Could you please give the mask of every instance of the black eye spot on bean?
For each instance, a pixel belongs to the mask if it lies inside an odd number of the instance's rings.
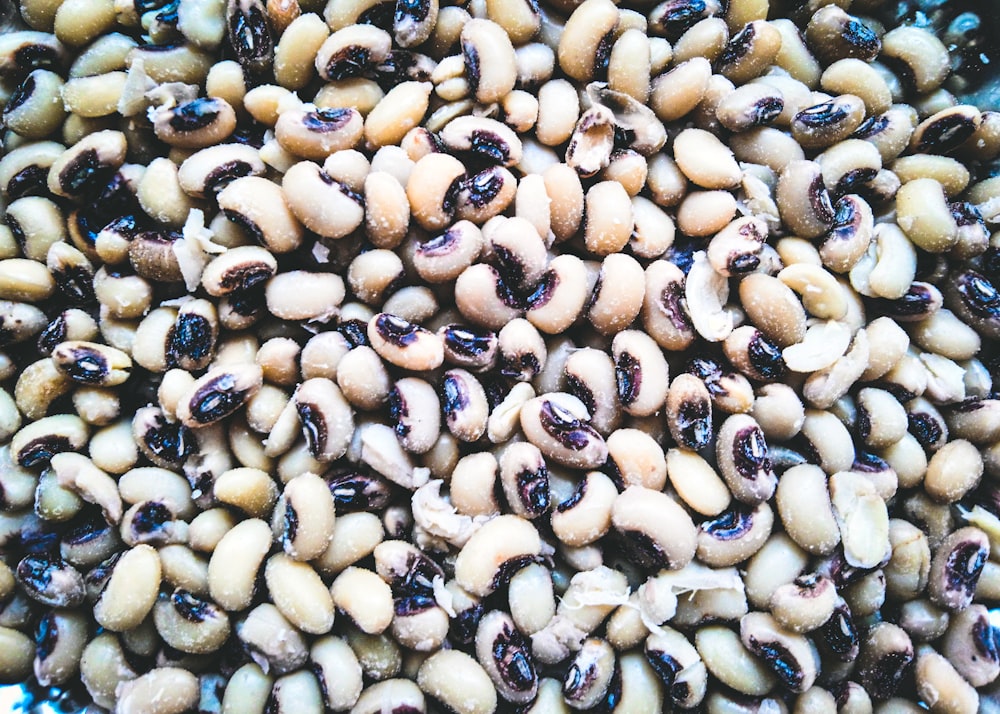
[[[18,579],[27,587],[36,592],[44,592],[51,584],[53,571],[61,567],[61,562],[47,554],[38,554],[24,557],[18,564],[16,571]]]
[[[744,28],[729,40],[719,57],[717,64],[720,67],[736,63],[746,55],[751,49],[756,33],[756,28],[751,24],[747,24]]]
[[[59,633],[54,611],[48,611],[40,619],[38,623],[35,639],[36,647],[36,655],[39,660],[44,660],[50,656],[54,651],[59,638]]]
[[[998,649],[998,631],[984,618],[978,618],[971,628],[972,639],[974,647],[981,657],[985,659],[989,662],[995,662],[1000,661],[1000,649]]]
[[[390,419],[395,423],[395,432],[401,438],[406,437],[410,430],[409,426],[403,421],[408,415],[408,411],[407,406],[398,388],[394,387],[390,392],[387,400]]]
[[[986,319],[1000,319],[1000,295],[993,284],[983,275],[973,270],[966,270],[959,275],[955,281],[956,286],[963,303],[974,315]]]
[[[469,644],[474,642],[479,623],[484,613],[484,608],[482,604],[477,602],[470,607],[458,612],[456,617],[451,618],[449,630],[449,639],[460,644]]]
[[[925,449],[939,442],[943,434],[941,427],[935,418],[928,414],[924,413],[910,413],[908,416],[908,430]]]
[[[478,333],[469,327],[457,327],[453,326],[445,329],[443,334],[446,349],[456,354],[471,358],[480,356],[487,352],[492,346],[495,338],[492,333]]]
[[[627,558],[637,566],[645,571],[657,571],[670,565],[669,559],[660,544],[644,532],[636,530],[620,530],[618,539]]]
[[[835,215],[830,195],[824,184],[821,176],[818,175],[814,177],[809,189],[809,196],[810,204],[818,220],[828,223],[834,221]]]
[[[592,71],[596,78],[605,73],[608,67],[612,48],[614,44],[615,36],[614,32],[610,32],[603,36],[596,46]]]
[[[189,456],[195,453],[196,447],[193,435],[189,429],[180,423],[167,422],[163,417],[158,415],[142,436],[143,442],[152,453],[165,461],[179,465]]]
[[[518,473],[516,477],[517,489],[521,503],[532,515],[540,515],[546,512],[551,504],[551,497],[549,485],[548,473],[544,465],[535,471],[527,470]]]
[[[219,113],[219,101],[213,98],[199,98],[174,108],[171,113],[168,123],[171,128],[178,132],[192,132],[207,127],[215,121]]]
[[[15,51],[13,57],[13,66],[22,73],[29,73],[35,69],[56,69],[59,64],[59,55],[57,50],[53,47],[42,44],[26,44]]]
[[[845,107],[835,101],[828,101],[802,110],[795,115],[794,121],[813,129],[822,129],[833,126],[847,118],[847,113]]]
[[[273,58],[274,42],[268,16],[260,0],[229,0],[227,11],[227,30],[229,43],[243,69],[252,74],[263,72],[271,65]]]
[[[253,171],[253,167],[249,163],[237,160],[224,162],[209,172],[205,178],[205,191],[209,193],[221,191],[227,185],[232,181],[238,178],[250,175]]]
[[[26,103],[34,92],[36,85],[35,77],[29,75],[21,84],[17,86],[10,96],[4,108],[3,113],[5,117],[12,113],[18,108]]]
[[[963,593],[968,597],[972,597],[989,553],[975,543],[965,543],[959,545],[948,555],[945,566],[946,588],[951,591]]]
[[[585,667],[581,668],[579,664],[574,661],[567,672],[564,682],[563,689],[563,694],[565,698],[572,700],[584,695],[597,679],[598,673],[594,666]]]
[[[758,331],[750,341],[748,347],[748,357],[752,366],[766,379],[777,380],[783,378],[787,370],[780,348]]]
[[[762,431],[757,427],[749,427],[741,430],[736,434],[732,448],[735,465],[741,476],[750,480],[755,480],[760,472],[771,470],[771,463],[768,453],[768,447]]]
[[[15,173],[8,181],[6,189],[10,201],[27,196],[38,196],[47,194],[47,181],[48,169],[32,164]]]
[[[239,388],[233,374],[223,374],[201,387],[194,395],[191,402],[191,416],[197,423],[208,424],[221,419],[234,412],[244,404],[248,396],[246,391]]]
[[[17,460],[20,465],[28,468],[48,462],[54,454],[73,450],[73,446],[67,437],[59,435],[50,435],[48,436],[40,437],[27,443],[17,455]]]
[[[269,279],[275,273],[270,266],[264,263],[248,263],[241,265],[235,266],[224,273],[220,279],[220,287],[226,291],[246,291]]]
[[[347,472],[327,478],[329,487],[334,500],[337,513],[341,513],[366,510],[373,511],[381,510],[387,506],[392,496],[392,490],[386,482],[376,477],[362,473],[352,472]]]
[[[369,346],[369,341],[367,335],[367,323],[358,319],[352,319],[341,322],[336,330],[345,338],[352,349],[359,346]]]
[[[462,185],[462,191],[467,193],[467,199],[475,208],[481,208],[493,201],[503,188],[505,183],[504,175],[496,166],[479,172],[468,178]]]
[[[207,617],[209,613],[209,605],[206,601],[187,591],[182,589],[178,589],[173,592],[170,597],[171,604],[178,613],[185,619],[194,623],[199,623],[204,621]]]
[[[545,400],[542,405],[539,416],[541,425],[544,430],[566,448],[576,451],[584,449],[594,439],[599,437],[595,430],[587,423],[577,419],[570,413],[550,400]]]
[[[741,508],[736,508],[725,512],[714,519],[706,521],[701,524],[701,529],[715,539],[725,541],[736,540],[743,537],[753,529],[753,511]]]
[[[762,99],[755,103],[751,110],[752,121],[754,125],[766,125],[772,122],[780,115],[784,108],[784,102],[783,98],[776,96],[770,96]]]
[[[97,301],[93,287],[93,275],[83,266],[75,265],[56,269],[52,271],[58,289],[71,304],[80,305],[91,304]]]
[[[506,561],[498,566],[491,584],[494,591],[508,584],[511,578],[519,571],[528,565],[536,562],[536,557],[529,555],[521,555]]]
[[[418,327],[407,321],[392,315],[381,314],[375,318],[376,329],[381,337],[397,347],[404,348],[418,341]]]
[[[820,642],[832,653],[843,661],[853,661],[858,652],[859,642],[859,635],[850,613],[846,605],[837,606],[832,615],[819,629]]]
[[[660,6],[661,10],[659,15],[651,19],[651,23],[662,29],[664,37],[672,43],[676,42],[684,33],[699,21],[708,16],[706,2],[702,0],[673,0],[673,1]]]
[[[505,141],[496,134],[492,132],[481,130],[476,130],[471,133],[471,148],[472,152],[479,156],[485,157],[496,163],[505,163],[509,157],[510,153],[510,148]]]
[[[693,450],[698,450],[708,445],[711,441],[713,433],[713,425],[711,419],[710,403],[702,399],[688,399],[681,404],[676,414],[677,429],[685,442],[681,445]]]
[[[370,50],[364,46],[353,45],[346,47],[332,55],[326,66],[326,75],[334,81],[358,77],[365,73],[372,63]]]
[[[952,152],[964,143],[976,130],[976,125],[970,116],[958,112],[944,116],[926,127],[925,127],[914,149],[915,152],[930,152],[940,154],[946,154]]]
[[[447,419],[452,420],[456,418],[458,412],[466,408],[469,403],[469,395],[464,385],[460,379],[452,375],[446,375],[442,381],[442,390],[444,398],[442,401],[442,408]]]
[[[322,133],[326,133],[338,131],[346,125],[354,115],[353,110],[341,108],[321,108],[314,111],[306,112],[303,117],[302,124],[311,131]]]
[[[900,686],[908,672],[913,661],[913,652],[894,651],[886,653],[874,662],[870,671],[866,673],[865,682],[870,691],[873,698],[879,700],[886,700],[893,696]]]
[[[461,44],[466,76],[467,81],[473,94],[478,90],[479,83],[481,79],[481,73],[479,56],[475,45],[469,42],[462,42]]]
[[[766,662],[785,686],[791,689],[799,689],[803,681],[804,673],[798,663],[785,646],[777,642],[762,642],[751,637],[751,649]]]
[[[410,20],[417,22],[423,22],[427,17],[430,11],[431,4],[429,0],[397,0],[395,5],[394,22],[401,23]]]
[[[527,642],[524,637],[519,631],[505,626],[497,636],[493,644],[492,653],[494,662],[504,682],[514,690],[520,692],[529,691],[537,680],[537,676],[534,664],[528,652]]]
[[[876,33],[866,24],[852,17],[845,24],[842,31],[842,37],[852,48],[851,56],[859,56],[868,62],[878,56],[881,51],[881,41]]]
[[[83,151],[65,166],[59,176],[60,187],[67,193],[74,195],[84,192],[90,185],[99,183],[101,177],[109,172],[109,168],[102,163],[95,149],[89,149]]]
[[[175,362],[180,359],[185,357],[194,362],[200,362],[210,354],[213,346],[213,333],[212,326],[206,318],[196,314],[189,313],[180,315],[170,336],[168,354]]]
[[[302,426],[308,449],[314,455],[322,451],[328,435],[325,422],[317,405],[305,402],[298,402],[296,407]]]
[[[646,649],[645,654],[647,660],[651,666],[669,691],[674,685],[677,674],[681,671],[682,667],[678,661],[667,653],[653,649]]]
[[[159,502],[152,501],[142,504],[135,512],[131,522],[131,531],[138,536],[153,534],[174,518],[174,515],[167,506]]]
[[[622,352],[615,361],[615,373],[618,395],[622,404],[627,406],[633,403],[638,399],[642,386],[642,374],[640,362],[630,352]]]

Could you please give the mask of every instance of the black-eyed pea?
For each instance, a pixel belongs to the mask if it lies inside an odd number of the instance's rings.
[[[958,226],[948,206],[940,182],[929,178],[920,178],[905,183],[897,194],[897,211],[896,222],[910,240],[919,247],[929,252],[938,253],[946,251],[954,245],[958,238]]]
[[[735,216],[737,208],[736,199],[730,191],[693,191],[688,193],[677,208],[677,227],[683,233],[690,236],[701,237],[713,235],[729,225]]]
[[[204,97],[195,99],[169,108],[165,106],[155,111],[153,117],[153,127],[157,138],[170,146],[186,149],[198,149],[224,142],[233,132],[236,127],[236,113],[232,106],[223,99],[215,97]]]
[[[805,31],[805,38],[810,48],[825,66],[848,57],[858,58],[866,62],[874,60],[879,54],[882,48],[879,36],[874,29],[858,18],[848,14],[838,6],[826,6],[813,14]]]
[[[477,372],[491,367],[495,364],[498,357],[499,344],[497,335],[490,330],[480,330],[467,326],[456,324],[450,324],[439,328],[438,333],[442,335],[444,342],[445,361],[451,364]]]
[[[708,671],[722,683],[740,693],[751,696],[763,696],[772,690],[777,683],[777,678],[767,666],[744,646],[738,633],[722,624],[699,628],[695,636],[695,646]]]
[[[432,386],[423,380],[407,377],[396,382],[388,394],[388,400],[391,420],[395,421],[395,431],[403,447],[412,453],[423,454],[430,450],[439,436],[441,424],[440,419],[441,409],[437,394]]]
[[[736,84],[743,84],[761,75],[767,67],[774,62],[782,45],[782,36],[778,29],[761,19],[748,22],[729,39],[716,61],[716,68],[719,73]]]
[[[276,714],[290,714],[294,712],[304,714],[321,714],[325,709],[325,698],[319,681],[315,673],[307,669],[304,669],[279,677],[274,682],[266,706]]]
[[[183,191],[196,198],[204,198],[212,195],[237,178],[248,175],[262,175],[266,167],[259,157],[256,149],[247,145],[237,144],[221,144],[203,149],[194,153],[183,162],[178,171],[178,181]]]
[[[812,642],[803,636],[789,631],[781,627],[773,617],[764,613],[751,613],[740,619],[740,638],[746,648],[751,652],[761,657],[774,672],[782,684],[792,690],[800,693],[809,689],[815,681],[819,667],[819,659]]]
[[[580,483],[571,497],[556,506],[551,518],[553,531],[562,542],[572,546],[588,545],[604,535],[610,529],[612,508],[618,492],[611,479],[599,472],[589,472]]]
[[[914,669],[917,693],[924,702],[933,702],[933,710],[961,714],[980,711],[981,704],[979,693],[959,672],[951,661],[940,654],[928,645],[922,645],[917,651]]]
[[[792,161],[785,166],[780,174],[775,196],[783,221],[788,229],[798,236],[809,238],[816,238],[832,228],[835,215],[828,191],[824,184],[820,165],[810,161]]]
[[[778,512],[786,532],[801,547],[814,554],[830,554],[840,541],[841,536],[827,487],[826,474],[818,467],[811,464],[803,464],[787,469],[779,481],[776,493]],[[803,517],[801,503],[812,503],[808,518]]]
[[[115,693],[117,686],[121,683],[139,676],[127,662],[125,652],[119,639],[114,633],[107,632],[99,635],[87,643],[80,655],[79,663],[81,680],[95,704],[109,708],[114,708],[117,699]]]
[[[502,515],[490,521],[473,534],[459,553],[455,565],[456,580],[464,589],[475,595],[486,595],[493,591],[524,565],[534,560],[542,548],[538,533],[530,521],[511,515]]]
[[[281,86],[294,91],[302,88],[315,76],[313,60],[330,34],[330,29],[320,16],[313,13],[307,13],[293,19],[281,33],[275,47],[274,64],[275,79]]]
[[[564,367],[568,391],[584,403],[591,415],[591,423],[600,434],[609,434],[617,427],[621,419],[620,404],[617,397],[614,362],[606,352],[590,348],[583,348],[572,353],[566,361]]]
[[[351,564],[368,556],[381,541],[384,535],[381,519],[371,513],[360,512],[341,514],[336,520],[333,537],[329,547],[313,562],[318,570],[325,576],[333,576]]]
[[[230,626],[228,616],[219,606],[204,598],[182,589],[175,589],[172,593],[160,597],[153,609],[153,618],[158,633],[168,645],[183,652],[194,654],[205,654],[217,651],[230,634]]]
[[[504,448],[499,457],[499,480],[510,509],[517,515],[529,519],[540,517],[551,510],[552,500],[548,472],[544,458],[537,447],[528,442],[516,442]]]
[[[729,489],[712,466],[695,452],[680,448],[667,450],[666,457],[666,468],[671,484],[685,504],[699,514],[711,517],[720,516],[731,504],[731,497]]]
[[[327,483],[316,474],[306,473],[294,478],[286,484],[271,517],[272,529],[287,555],[299,561],[309,561],[322,555],[329,547],[335,528],[335,501]]]
[[[106,521],[110,524],[117,524],[122,518],[122,501],[117,485],[109,475],[94,465],[92,461],[81,454],[66,452],[54,455],[50,461],[50,465],[60,486],[70,489],[87,502],[100,506]]]
[[[774,491],[777,481],[773,471],[767,443],[759,424],[749,415],[736,414],[727,418],[720,428],[716,441],[716,451],[720,472],[736,499],[748,504],[753,505],[770,498]]]
[[[685,350],[695,338],[694,328],[684,303],[686,282],[684,273],[676,265],[665,260],[656,260],[647,267],[645,275],[645,293],[642,311],[642,319],[645,330],[662,348],[672,351]]]
[[[329,590],[336,608],[348,616],[361,631],[370,634],[379,634],[386,630],[392,622],[394,613],[392,593],[388,584],[373,571],[351,566],[342,571],[333,582]]]
[[[740,283],[739,289],[741,301],[747,316],[758,329],[779,346],[784,348],[801,342],[805,336],[806,329],[804,308],[794,293],[782,280],[765,274],[757,273],[746,276]]]
[[[365,688],[351,711],[357,714],[380,714],[385,707],[408,709],[418,714],[426,713],[426,703],[424,695],[415,683],[408,679],[395,679],[385,678]]]
[[[479,662],[492,681],[500,697],[509,702],[517,704],[525,704],[535,699],[538,689],[538,678],[528,642],[508,614],[495,609],[482,617],[475,633],[476,656]]]
[[[45,464],[57,453],[72,451],[78,452],[83,450],[88,439],[89,430],[86,425],[77,415],[59,414],[41,418],[24,426],[14,434],[10,442],[10,449],[13,460],[22,467],[30,468],[40,464]]]
[[[322,43],[315,56],[315,67],[322,78],[335,81],[357,77],[372,69],[387,58],[391,48],[391,37],[386,31],[372,25],[346,23],[344,26],[330,25],[336,30]]]
[[[683,173],[695,184],[706,189],[724,189],[736,186],[742,177],[742,173],[731,151],[709,132],[699,129],[686,129],[675,137],[673,148],[675,160]]]
[[[611,36],[620,21],[618,8],[602,0],[590,0],[575,9],[567,23],[559,40],[558,51],[559,66],[572,78],[582,82],[589,81],[606,69],[612,47]]]
[[[229,529],[218,541],[212,552],[208,570],[209,588],[212,599],[227,611],[244,610],[253,599],[258,571],[272,543],[272,530],[265,521],[257,519],[247,519]]]
[[[947,443],[934,453],[929,462],[924,481],[924,489],[937,502],[952,503],[962,498],[979,483],[983,472],[983,460],[977,448],[971,443],[963,439],[957,439]]]
[[[193,550],[204,553],[211,553],[216,547],[226,533],[237,524],[236,518],[228,509],[216,507],[201,512],[189,522],[188,543]]]
[[[47,299],[55,292],[56,283],[49,269],[43,264],[33,260],[18,258],[10,258],[0,261],[0,299],[32,303]]]
[[[270,603],[263,603],[252,609],[235,627],[236,635],[244,647],[253,652],[258,663],[271,674],[280,675],[293,671],[304,665],[308,657],[308,647],[302,634],[284,617],[276,606]]]
[[[910,71],[904,81],[908,88],[912,88],[923,95],[938,88],[947,76],[949,69],[947,50],[941,41],[932,33],[923,28],[911,27],[898,27],[885,34],[882,38],[882,50],[883,58],[899,64]]]
[[[13,393],[14,407],[27,419],[37,419],[46,416],[53,401],[69,392],[72,387],[72,382],[63,372],[59,370],[51,359],[47,358],[30,364],[23,369],[16,382]]]
[[[660,410],[666,399],[669,381],[668,366],[664,355],[654,340],[644,333],[633,330],[627,330],[617,334],[612,343],[612,353],[614,361],[618,396],[624,411],[635,416],[648,416]]]
[[[814,149],[828,147],[851,136],[861,125],[865,117],[865,106],[863,100],[855,95],[843,94],[824,102],[806,108],[798,112],[792,120],[791,127],[792,136],[805,148]]]
[[[83,601],[87,593],[84,577],[76,568],[56,554],[39,553],[26,555],[18,563],[14,571],[17,584],[25,595],[32,600],[45,606],[58,608],[67,607],[71,608],[79,606]]]
[[[327,706],[335,711],[346,711],[357,702],[363,687],[361,666],[357,657],[344,639],[331,635],[316,640],[311,646],[309,656],[312,663],[313,673],[319,681],[319,687],[322,692]]]
[[[803,573],[809,561],[808,553],[799,547],[786,533],[773,533],[756,551],[747,563],[744,578],[748,601],[752,607],[766,608],[777,588],[792,581]]]
[[[881,389],[865,388],[857,394],[857,427],[859,434],[867,446],[877,449],[888,447],[903,437],[907,430],[908,421],[905,409],[891,394]]]
[[[490,714],[497,709],[497,692],[488,674],[474,658],[457,650],[441,650],[425,660],[418,670],[416,680],[419,687],[426,694],[459,714]]]
[[[147,544],[140,544],[124,552],[113,564],[107,580],[94,604],[94,619],[104,629],[121,632],[137,627],[151,611],[157,598],[161,577],[161,567],[159,557],[155,549]]]
[[[797,577],[793,582],[777,587],[770,600],[770,611],[774,618],[785,628],[798,633],[808,633],[818,628],[829,620],[833,614],[837,601],[837,591],[832,580],[823,575],[813,573]]]
[[[62,125],[68,110],[61,100],[63,92],[68,90],[66,84],[58,74],[46,69],[35,69],[29,74],[14,88],[6,102],[2,115],[6,127],[18,136],[28,139],[43,139],[54,132]],[[105,85],[106,80],[109,84],[120,84],[118,74],[123,77],[124,73],[111,73],[103,77],[84,80],[71,80],[68,86],[71,93],[79,83]],[[102,115],[100,108],[95,116]],[[75,98],[73,94],[68,94],[70,99]]]
[[[730,30],[725,20],[721,17],[712,15],[713,7],[707,4],[705,10],[690,15],[690,20],[698,20],[692,24],[684,20],[685,29],[673,43],[672,57],[677,64],[693,59],[702,58],[714,63],[720,56],[730,39]],[[680,8],[680,16],[687,14],[687,6]],[[667,38],[676,36],[676,31],[667,32]],[[677,17],[677,10],[672,13]]]
[[[603,438],[589,423],[587,411],[583,404],[570,395],[561,393],[550,393],[530,400],[523,405],[520,412],[521,427],[527,439],[538,447],[546,457],[564,465],[574,468],[596,468],[603,464],[608,454],[607,446]]]
[[[447,154],[431,153],[417,160],[406,186],[407,196],[409,200],[413,217],[427,230],[434,231],[443,229],[449,224],[456,208],[457,197],[465,178],[465,166],[456,158]]]
[[[574,323],[583,312],[597,278],[590,275],[583,260],[569,254],[561,254],[550,261],[546,270],[534,290],[526,299],[526,316],[529,322],[542,332],[552,335],[561,333]]]
[[[878,494],[873,483],[865,475],[855,472],[838,472],[830,477],[829,484],[830,499],[840,528],[844,557],[849,564],[861,568],[875,568],[892,554],[889,539],[889,519],[885,503]]]
[[[141,713],[158,714],[179,714],[197,705],[199,698],[199,680],[195,675],[181,667],[156,667],[134,679],[123,681],[115,691],[116,698],[115,711],[124,714],[137,714]]]
[[[284,198],[282,204],[295,217],[291,219],[297,224],[296,219],[312,231],[331,239],[338,239],[347,235],[360,226],[364,219],[364,209],[361,196],[346,185],[330,176],[324,169],[311,162],[299,162],[290,167],[284,174],[280,193]],[[266,244],[277,250],[268,240]],[[220,207],[223,198],[220,194]]]
[[[995,680],[1000,672],[1000,659],[992,639],[994,632],[993,627],[988,620],[988,612],[983,605],[976,604],[952,616],[944,638],[942,650],[945,656],[966,681],[977,687],[985,686]]]
[[[671,121],[681,118],[693,110],[704,98],[712,74],[711,63],[700,55],[689,59],[679,60],[675,67],[653,78],[650,95],[650,106],[661,121]]]
[[[651,435],[638,429],[616,429],[607,439],[608,457],[608,467],[612,469],[613,479],[623,487],[638,485],[655,490],[661,490],[666,483],[667,469],[662,448]]]
[[[226,217],[246,230],[271,251],[282,253],[294,250],[302,241],[303,229],[286,198],[288,194],[278,185],[261,177],[247,176],[232,181],[217,195],[218,202]]]
[[[616,498],[612,510],[612,525],[620,536],[624,546],[641,567],[655,571],[664,568],[676,570],[683,567],[693,558],[696,546],[696,530],[685,510],[667,494],[641,486],[630,486]]]
[[[635,320],[641,309],[645,292],[645,280],[642,267],[635,259],[623,254],[611,254],[602,261],[600,272],[587,314],[589,320],[600,333],[609,335],[617,333],[625,329]]]
[[[317,572],[308,564],[294,560],[282,553],[269,557],[264,569],[264,576],[270,598],[284,617],[300,631],[312,634],[324,634],[332,628],[334,620],[334,602],[329,591]]]

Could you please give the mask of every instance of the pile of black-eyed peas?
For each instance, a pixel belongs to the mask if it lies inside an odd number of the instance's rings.
[[[18,0],[0,50],[0,683],[73,691],[89,714],[491,714],[654,714],[680,710],[722,714],[969,714],[1000,710],[1000,474],[1000,112],[962,103],[1000,57],[988,12],[981,4],[916,0],[409,0]]]

